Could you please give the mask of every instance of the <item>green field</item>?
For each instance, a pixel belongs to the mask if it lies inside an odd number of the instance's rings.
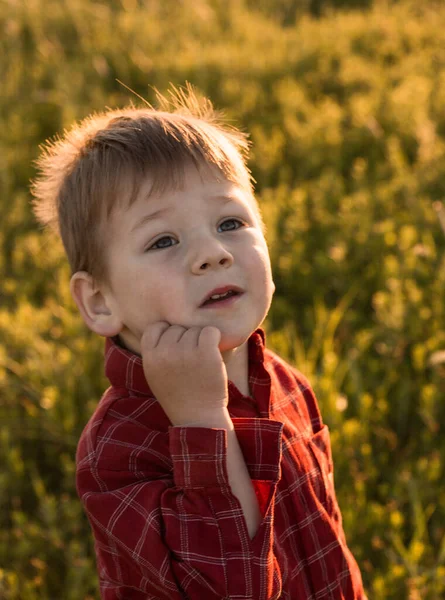
[[[251,134],[252,148],[250,163],[265,220],[277,291],[266,325],[268,344],[310,378],[332,436],[336,486],[348,542],[361,568],[369,600],[439,600],[445,596],[445,6],[440,1],[256,0],[0,0],[0,598],[7,600],[90,600],[99,598],[92,536],[75,491],[75,451],[78,438],[107,383],[102,372],[103,340],[88,333],[68,293],[69,272],[59,240],[38,228],[31,211],[29,185],[40,144],[91,112],[140,102],[117,79],[151,102],[155,102],[154,87],[167,94],[170,85],[191,83],[235,124]]]

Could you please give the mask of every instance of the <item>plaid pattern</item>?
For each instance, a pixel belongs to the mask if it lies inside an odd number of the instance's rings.
[[[229,409],[241,448],[254,485],[263,519],[254,538],[250,541],[239,500],[231,494],[226,467],[226,431],[222,429],[173,427],[148,387],[140,358],[122,348],[110,338],[106,342],[106,373],[111,383],[80,438],[77,453],[77,488],[94,533],[101,592],[103,599],[166,600],[219,600],[223,599],[250,600],[365,600],[359,569],[346,544],[334,488],[332,460],[328,427],[322,423],[316,399],[306,378],[265,347],[264,330],[258,329],[249,340],[249,381],[253,399],[245,396],[229,381]]]

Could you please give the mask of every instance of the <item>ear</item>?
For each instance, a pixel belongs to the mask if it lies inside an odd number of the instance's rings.
[[[84,271],[78,271],[72,277],[70,283],[70,290],[73,298],[87,326],[94,332],[106,337],[112,337],[118,334],[122,330],[123,325],[115,311],[111,299],[110,292],[103,286],[98,286],[95,282],[90,274]]]

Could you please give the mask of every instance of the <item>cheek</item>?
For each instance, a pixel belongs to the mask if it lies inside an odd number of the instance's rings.
[[[173,317],[179,318],[184,311],[184,303],[187,296],[181,279],[173,273],[163,273],[151,278],[144,296],[147,308],[151,316],[157,320],[166,320],[169,322]]]
[[[250,260],[250,269],[257,282],[260,283],[268,289],[273,286],[272,275],[270,260],[267,248],[260,244],[256,247],[256,252],[252,256]]]
[[[261,246],[257,252],[245,257],[244,267],[249,274],[249,279],[248,286],[255,296],[258,306],[263,306],[266,311],[269,309],[275,289],[275,286],[272,278],[272,274],[269,256]]]

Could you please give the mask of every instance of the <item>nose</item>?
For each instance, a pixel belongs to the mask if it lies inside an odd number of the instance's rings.
[[[213,269],[224,268],[228,268],[233,264],[234,260],[233,256],[218,240],[207,238],[206,239],[196,240],[196,245],[193,251],[191,261],[191,269],[193,273],[198,275],[203,274]]]

